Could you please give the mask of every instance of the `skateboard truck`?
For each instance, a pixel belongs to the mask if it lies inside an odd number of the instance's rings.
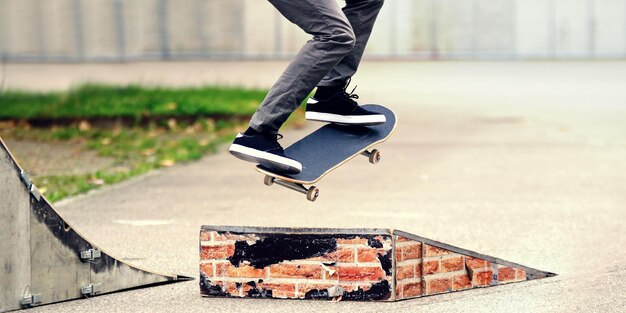
[[[361,153],[362,155],[368,157],[370,163],[374,164],[378,163],[381,159],[381,153],[379,150],[375,149],[374,149],[370,151],[368,150],[366,150]]]
[[[301,184],[283,180],[269,175],[266,175],[264,179],[264,184],[271,187],[274,183],[284,187],[306,195],[308,200],[312,202],[316,201],[319,196],[320,189],[315,186],[312,186],[308,188]],[[360,154],[369,158],[369,162],[373,164],[377,164],[381,159],[381,152],[376,149],[370,150],[372,151],[366,150]]]
[[[264,179],[265,185],[270,186],[276,183],[276,184],[295,191],[302,193],[306,195],[309,201],[314,202],[319,196],[320,191],[318,187],[312,186],[308,188],[301,184],[284,181],[280,179],[267,175],[266,175]]]

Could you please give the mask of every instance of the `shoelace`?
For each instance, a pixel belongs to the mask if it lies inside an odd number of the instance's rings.
[[[353,107],[358,106],[358,102],[354,101],[359,99],[358,95],[354,93],[358,86],[357,84],[349,94],[347,91],[347,89],[351,82],[351,77],[348,77],[347,81],[346,79],[346,84],[343,90],[342,95],[344,97],[350,102],[353,104]]]
[[[275,142],[275,148],[279,149],[282,151],[284,151],[282,147],[278,142],[278,140],[280,140],[284,138],[285,137],[281,134],[264,134],[265,137]]]

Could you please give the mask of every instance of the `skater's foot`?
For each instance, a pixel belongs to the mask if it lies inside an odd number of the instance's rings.
[[[257,163],[274,170],[291,174],[296,174],[301,172],[302,166],[299,162],[285,156],[283,149],[277,141],[283,135],[259,133],[249,129],[247,132],[239,134],[234,141],[229,150],[231,154],[240,159],[250,162]]]
[[[305,116],[307,120],[311,120],[331,123],[368,126],[384,124],[387,118],[382,114],[369,111],[359,106],[355,100],[359,98],[358,95],[354,94],[354,89],[350,94],[346,91],[349,81],[349,79],[345,86],[335,87],[319,87],[314,97],[310,98],[308,102]]]

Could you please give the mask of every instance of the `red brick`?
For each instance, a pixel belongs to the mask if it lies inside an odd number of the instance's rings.
[[[204,275],[208,277],[212,277],[213,275],[213,264],[211,263],[203,263],[205,264],[200,264],[200,270]]]
[[[391,244],[390,239],[379,235],[379,236],[374,237],[374,239],[378,241],[382,244],[387,243]]]
[[[260,283],[262,284],[258,284],[259,288],[267,290],[272,290],[272,295],[273,297],[282,298],[295,298],[295,284],[280,284]]]
[[[403,260],[421,259],[422,255],[422,247],[421,243],[416,243],[416,244],[408,246],[403,247]]]
[[[422,262],[420,262],[416,264],[415,269],[415,277],[418,278],[416,277],[421,277],[422,275]]]
[[[259,269],[248,265],[244,265],[246,266],[232,267],[229,270],[229,276],[232,277],[258,278],[264,278],[267,276],[266,273],[266,269],[264,268]]]
[[[341,288],[346,291],[349,292],[357,291],[360,288],[356,285],[340,285]]]
[[[244,296],[248,294],[249,291],[256,287],[255,285],[254,287],[246,283],[243,283],[241,289],[243,289],[243,292]]]
[[[322,269],[321,265],[301,264],[278,264],[270,266],[270,277],[275,278],[293,278],[316,279],[322,279]]]
[[[425,256],[428,257],[439,256],[444,255],[452,253],[451,252],[445,249],[433,246],[427,245],[425,245]]]
[[[385,272],[381,268],[377,267],[367,267],[347,266],[343,266],[338,268],[339,281],[377,281],[382,279],[386,277]]]
[[[398,262],[402,262],[404,260],[403,257],[403,248],[401,247],[397,247],[396,250],[396,261]]]
[[[451,285],[451,279],[449,278],[441,278],[439,279],[434,279],[426,280],[425,282],[426,286],[426,290],[425,293],[428,294],[440,293],[447,292],[451,291],[452,286]]]
[[[228,263],[217,263],[216,266],[216,270],[215,275],[218,277],[228,277],[228,271],[231,266],[232,268],[232,264]]]
[[[367,244],[368,240],[363,238],[357,237],[356,238],[348,239],[337,239],[337,244]]]
[[[521,269],[516,269],[516,280],[526,280],[526,274],[525,270]]]
[[[361,289],[362,290],[366,292],[370,290],[377,282],[369,282],[367,283],[363,283],[358,286],[355,290]],[[389,292],[393,291],[392,290],[391,286],[389,286]]]
[[[415,276],[415,267],[414,263],[409,265],[399,266],[397,268],[397,277],[396,275],[397,280],[400,280],[410,278],[414,278]]]
[[[501,282],[511,281],[515,280],[516,276],[515,269],[508,267],[498,268],[498,281]]]
[[[322,271],[322,277],[323,279],[332,280],[338,280],[338,267],[336,266],[332,266],[326,265],[325,268],[323,266]],[[324,277],[325,275],[325,279]]]
[[[384,254],[382,249],[364,248],[359,248],[358,251],[358,259],[357,257],[358,262],[379,262],[378,255],[380,254]]]
[[[475,286],[488,286],[491,284],[493,272],[490,270],[486,271],[480,272],[474,272],[472,276],[472,285]]]
[[[205,260],[212,259],[226,259],[234,254],[234,244],[227,244],[229,245],[209,246],[202,246],[201,251],[201,259]]]
[[[471,287],[471,282],[469,277],[470,276],[465,274],[463,275],[459,275],[454,277],[453,280],[453,290],[457,290],[466,289]]]
[[[351,263],[355,262],[355,257],[353,249],[338,249],[337,252],[337,258],[339,262],[344,263]]]
[[[402,286],[403,290],[403,298],[415,297],[418,296],[422,295],[422,287],[421,282],[416,282],[414,283],[409,283],[405,284]]]
[[[227,292],[233,296],[239,296],[239,288],[235,285],[237,284],[232,282],[228,282],[224,284],[224,288],[226,292]]]
[[[337,261],[337,254],[336,252],[332,252],[318,257],[308,258],[310,259],[305,259],[305,261],[310,261],[329,262],[333,262]]]
[[[466,257],[466,261],[465,261],[467,268],[473,270],[477,269],[491,266],[491,262],[486,261],[481,259],[469,257]]]
[[[248,265],[244,265],[236,267],[229,263],[218,263],[216,266],[216,276],[223,277],[234,277],[257,278],[265,278],[266,276],[265,269],[258,269]]]
[[[330,270],[335,271],[332,273],[325,270],[324,270],[326,273],[326,280],[339,280],[339,275],[338,270],[339,272],[339,267],[327,266]]]
[[[239,296],[239,290],[236,285],[235,283],[229,282],[215,281],[211,281],[211,284],[215,286],[220,286],[223,292],[225,292],[231,295],[232,296]]]
[[[450,272],[459,271],[464,269],[463,257],[459,256],[454,258],[446,259],[441,261],[442,272]]]
[[[298,298],[304,298],[307,292],[311,291],[312,290],[326,290],[334,286],[335,285],[329,284],[299,284],[298,289]]]
[[[425,261],[423,264],[423,275],[430,275],[435,274],[440,272],[439,264],[439,260],[435,260],[433,261]]]
[[[211,233],[215,233],[216,232],[212,231],[201,230],[200,235],[200,240],[203,241],[210,241],[211,239]]]

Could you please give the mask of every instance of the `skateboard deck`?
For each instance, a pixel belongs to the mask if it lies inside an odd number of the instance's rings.
[[[380,151],[367,151],[374,146],[388,139],[394,131],[396,124],[395,114],[390,110],[380,105],[364,105],[363,108],[373,112],[384,114],[386,118],[386,124],[371,126],[360,126],[328,124],[301,139],[285,149],[285,155],[298,161],[302,164],[302,171],[298,174],[288,174],[276,172],[271,169],[261,165],[257,165],[257,171],[267,176],[265,182],[268,186],[275,182],[292,189],[303,192],[311,190],[300,186],[314,184],[332,171],[358,155],[363,154],[370,157],[370,162],[376,163],[380,157]]]

